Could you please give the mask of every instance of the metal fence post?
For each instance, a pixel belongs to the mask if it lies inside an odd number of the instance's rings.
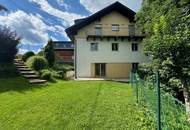
[[[156,79],[157,93],[157,130],[161,130],[162,129],[161,126],[161,98],[160,93],[161,95],[160,90],[160,76],[158,70],[156,74]]]
[[[135,79],[136,87],[135,85],[136,89],[136,101],[138,104],[138,83],[136,75],[135,74]]]

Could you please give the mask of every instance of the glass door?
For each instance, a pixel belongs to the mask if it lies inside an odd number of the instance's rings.
[[[95,76],[98,77],[105,77],[106,75],[106,64],[104,63],[96,63],[95,66]]]

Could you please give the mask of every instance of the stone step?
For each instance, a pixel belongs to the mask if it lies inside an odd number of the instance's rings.
[[[20,71],[21,74],[26,75],[35,75],[36,73],[32,71]]]
[[[23,75],[25,78],[30,79],[35,79],[40,77],[37,75]]]
[[[42,84],[48,81],[45,80],[39,79],[29,79],[29,83],[34,84]]]
[[[27,68],[18,68],[19,71],[33,71],[31,69]]]
[[[24,65],[19,65],[16,67],[21,68],[28,68],[28,66]]]

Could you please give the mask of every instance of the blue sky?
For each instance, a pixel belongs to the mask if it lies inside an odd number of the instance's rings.
[[[60,40],[69,40],[65,32],[65,29],[73,24],[75,19],[86,17],[116,1],[117,0],[0,0],[0,4],[5,6],[9,11],[0,13],[0,25],[7,26],[11,28],[12,30],[16,31],[18,35],[22,37],[22,43],[19,47],[21,54],[29,50],[34,50],[32,51],[38,52],[46,44],[48,39],[52,39],[57,41]],[[140,8],[142,0],[118,0],[123,4],[135,11],[138,11]]]

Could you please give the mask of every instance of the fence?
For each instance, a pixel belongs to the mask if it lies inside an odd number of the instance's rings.
[[[140,79],[138,75],[134,73],[131,73],[130,80],[133,91],[136,97],[137,103],[140,105],[142,105],[148,108],[154,117],[157,128],[155,129],[160,130],[190,130],[190,126],[187,121],[187,118],[184,104],[172,96],[161,89],[160,90],[159,75],[155,76],[155,81],[151,82],[150,82]]]

